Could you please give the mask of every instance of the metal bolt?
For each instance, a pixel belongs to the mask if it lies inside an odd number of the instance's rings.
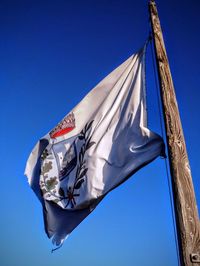
[[[196,253],[192,253],[191,256],[191,260],[193,263],[197,263],[200,262],[200,255]]]

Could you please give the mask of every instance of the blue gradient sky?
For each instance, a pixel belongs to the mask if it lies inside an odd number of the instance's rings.
[[[0,53],[1,151],[1,205],[0,234],[1,238],[0,259],[0,266],[55,266],[59,265],[82,266],[177,266],[177,261],[170,203],[164,161],[159,159],[141,170],[124,184],[109,194],[89,217],[73,232],[60,250],[51,255],[50,251],[52,246],[43,229],[42,209],[38,200],[29,187],[23,172],[28,155],[38,139],[56,125],[82,98],[86,93],[106,75],[142,46],[146,39],[149,31],[147,1],[140,0],[80,1],[64,0],[28,1],[16,1],[2,0],[0,4]],[[165,39],[179,105],[191,165],[198,204],[200,207],[200,182],[199,175],[200,159],[199,154],[200,140],[199,136],[200,128],[199,118],[200,110],[200,73],[200,22],[199,18],[200,2],[195,0],[191,3],[185,0],[180,1],[176,0],[161,1],[157,0],[157,4]],[[150,128],[160,133],[159,119],[150,49],[147,49],[147,94]]]

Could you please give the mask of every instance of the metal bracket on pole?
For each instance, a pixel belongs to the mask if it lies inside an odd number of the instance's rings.
[[[196,253],[192,253],[190,256],[192,264],[193,263],[200,263],[200,254]]]

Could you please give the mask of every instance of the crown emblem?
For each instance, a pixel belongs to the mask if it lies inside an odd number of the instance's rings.
[[[66,134],[73,130],[75,127],[75,117],[73,113],[74,112],[72,112],[63,119],[50,133],[50,137],[53,138],[55,138]]]

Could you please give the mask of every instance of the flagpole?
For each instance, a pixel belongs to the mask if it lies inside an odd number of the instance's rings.
[[[161,28],[156,5],[154,0],[149,0],[149,8],[156,58],[159,79],[164,120],[165,124],[166,135],[168,152],[170,169],[172,184],[173,197],[174,203],[177,234],[179,245],[180,261],[182,266],[195,266],[200,265],[200,225],[195,195],[190,168],[181,122],[174,88],[166,51]]]

